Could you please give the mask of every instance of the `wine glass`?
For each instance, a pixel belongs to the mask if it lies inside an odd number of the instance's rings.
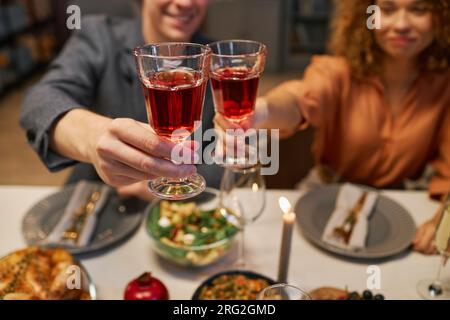
[[[202,111],[206,87],[209,75],[210,53],[211,49],[203,45],[188,43],[161,43],[159,44],[151,44],[135,48],[134,52],[138,73],[143,90],[149,123],[158,136],[176,142],[181,142],[189,137],[201,123]],[[206,184],[204,178],[196,173],[186,178],[180,179],[173,179],[165,177],[159,177],[148,182],[150,191],[160,198],[178,200],[189,198],[199,194],[204,190]]]
[[[436,246],[441,258],[441,262],[439,265],[437,274],[435,279],[427,279],[421,280],[418,284],[417,289],[419,293],[424,299],[433,300],[446,300],[450,299],[450,288],[449,284],[443,283],[441,281],[441,272],[447,261],[450,256],[450,193],[446,195],[439,223],[436,230],[435,239]]]
[[[281,283],[282,284],[277,284],[267,287],[260,292],[257,298],[259,300],[311,300],[311,298],[307,292],[295,286],[287,284]]]
[[[245,40],[225,40],[212,43],[208,45],[212,49],[210,71],[210,78],[214,103],[216,111],[230,121],[238,124],[252,115],[255,107],[259,79],[264,70],[267,51],[266,46],[260,42]],[[249,160],[249,156],[245,154],[245,150],[241,153],[238,146],[242,144],[240,138],[244,138],[244,132],[234,131],[234,135],[225,135],[227,147],[223,149],[218,149],[215,154],[216,162],[220,163],[224,166],[232,166],[242,168],[248,166]]]
[[[222,177],[220,195],[220,205],[224,216],[232,223],[240,228],[241,238],[237,262],[238,267],[243,268],[246,266],[245,251],[245,232],[248,226],[259,218],[265,208],[266,198],[266,188],[264,179],[260,171],[260,166],[243,169],[231,168],[226,168]]]

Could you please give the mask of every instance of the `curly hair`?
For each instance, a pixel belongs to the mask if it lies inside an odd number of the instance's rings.
[[[368,16],[366,13],[368,6],[375,4],[375,0],[335,0],[335,13],[331,24],[332,32],[328,47],[330,53],[345,58],[354,74],[359,75],[375,74],[379,72],[380,61],[383,55],[381,48],[377,45],[373,31],[367,28],[366,23]],[[448,69],[450,65],[450,0],[426,0],[432,13],[435,33],[435,37],[431,45],[421,53],[420,60],[420,66],[423,70],[432,71],[442,71]]]

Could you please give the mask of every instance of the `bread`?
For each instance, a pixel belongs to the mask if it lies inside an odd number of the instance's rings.
[[[36,247],[28,247],[28,248],[14,252],[0,260],[0,299],[9,300],[70,300],[85,299],[89,296],[81,289],[69,289],[67,285],[68,278],[72,274],[67,272],[69,267],[77,264],[69,253],[63,249],[43,249]]]
[[[321,287],[310,292],[310,295],[313,300],[346,300],[348,296],[348,295],[347,291],[340,289],[332,287]]]

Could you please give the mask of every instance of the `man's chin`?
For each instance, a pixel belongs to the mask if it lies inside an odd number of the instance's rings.
[[[172,30],[167,30],[166,33],[167,38],[174,42],[188,42],[192,38],[193,32],[187,32],[184,30],[174,29],[170,29]]]

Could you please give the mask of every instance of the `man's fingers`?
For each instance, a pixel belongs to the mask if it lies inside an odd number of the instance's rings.
[[[129,178],[134,179],[137,181],[150,180],[155,178],[156,176],[150,173],[137,170],[118,161],[112,159],[106,160],[107,164],[105,165],[109,167],[108,171],[114,173],[115,175],[128,177]]]
[[[111,158],[135,169],[156,176],[161,176],[171,178],[181,178],[189,176],[196,172],[196,169],[194,165],[176,165],[167,160],[152,157],[139,150],[132,148],[132,147],[117,140],[112,139],[103,145],[98,150],[103,156]]]
[[[134,183],[136,183],[136,181],[135,179],[124,176],[120,176],[116,175],[111,177],[110,176],[108,184],[114,187],[118,187],[130,185]]]
[[[135,122],[142,127],[147,130],[149,130],[154,133],[156,134],[153,128],[147,123],[142,122],[138,121]]]
[[[142,182],[135,183],[130,185],[117,188],[117,191],[120,196],[125,198],[130,197],[137,197],[141,199],[146,201],[150,201],[154,200],[155,197],[149,192],[147,183],[146,181],[142,181]]]
[[[176,144],[168,140],[161,139],[148,127],[141,125],[139,125],[137,121],[130,119],[115,119],[112,125],[112,133],[116,135],[121,140],[141,150],[146,153],[163,158],[170,158],[172,149]]]

